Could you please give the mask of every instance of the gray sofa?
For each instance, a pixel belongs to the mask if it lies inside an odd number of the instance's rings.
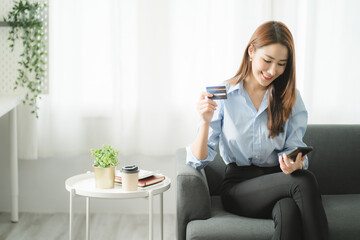
[[[315,148],[309,155],[309,170],[316,174],[322,196],[323,203],[328,219],[330,235],[330,240],[351,240],[360,239],[360,125],[309,125],[304,138],[306,144]],[[225,167],[224,163],[219,155],[202,171],[198,171],[185,164],[186,153],[185,149],[179,149],[176,156],[177,178],[177,220],[178,240],[190,239],[219,240],[231,240],[235,239],[254,240],[270,239],[274,230],[273,221],[268,219],[256,219],[238,216],[227,212],[223,209],[219,195]]]

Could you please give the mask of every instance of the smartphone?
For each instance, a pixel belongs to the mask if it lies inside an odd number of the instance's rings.
[[[298,147],[294,149],[294,150],[287,154],[288,158],[290,158],[294,160],[295,160],[299,152],[301,152],[303,156],[307,154],[313,150],[313,147],[309,146],[305,147]]]

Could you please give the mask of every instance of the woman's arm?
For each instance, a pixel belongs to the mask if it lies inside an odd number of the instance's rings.
[[[291,115],[288,120],[286,134],[286,140],[285,144],[284,149],[289,150],[302,146],[306,146],[302,139],[305,133],[307,126],[308,115],[307,111],[303,102],[299,91],[297,91],[297,98]],[[307,155],[302,156],[301,153],[295,159],[291,159],[287,157],[287,155],[283,152],[279,157],[280,166],[284,173],[288,174],[294,171],[299,169],[303,169],[307,168],[308,164],[308,160]]]
[[[210,123],[215,111],[217,106],[216,102],[208,98],[208,97],[212,97],[212,94],[211,94],[207,92],[202,92],[199,100],[197,108],[201,118],[201,122],[199,128],[199,130],[195,139],[191,145],[191,150],[193,154],[197,159],[202,160],[206,159],[208,155],[208,149],[207,144],[209,131]]]
[[[191,150],[194,155],[197,159],[202,160],[206,159],[206,158],[208,154],[208,150],[207,145],[208,135],[210,123],[202,122],[200,124],[198,133],[195,139],[191,145]]]

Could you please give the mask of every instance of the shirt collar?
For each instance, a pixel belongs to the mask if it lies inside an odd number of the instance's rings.
[[[235,85],[231,86],[230,85],[229,83],[228,90],[228,94],[237,90],[239,90],[240,94],[242,92],[243,88],[243,81],[241,81]]]
[[[245,90],[243,85],[243,81],[240,81],[240,82],[233,86],[228,85],[228,94],[238,91],[239,93],[239,95],[243,95],[244,97],[244,92]],[[264,97],[262,101],[258,111],[258,115],[262,113],[266,108],[267,110],[268,104],[268,91],[269,93],[268,89],[265,93]]]

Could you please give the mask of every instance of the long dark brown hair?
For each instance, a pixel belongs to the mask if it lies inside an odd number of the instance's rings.
[[[269,130],[269,137],[274,138],[284,131],[283,126],[289,117],[292,111],[292,109],[296,100],[296,80],[295,57],[295,51],[293,37],[286,25],[281,22],[274,21],[270,21],[261,25],[256,29],[249,42],[245,50],[241,64],[235,76],[229,80],[230,85],[234,85],[245,79],[252,72],[252,67],[248,50],[251,45],[256,49],[272,44],[279,43],[288,48],[288,57],[285,70],[282,75],[281,75],[268,86],[268,121],[267,126]]]

